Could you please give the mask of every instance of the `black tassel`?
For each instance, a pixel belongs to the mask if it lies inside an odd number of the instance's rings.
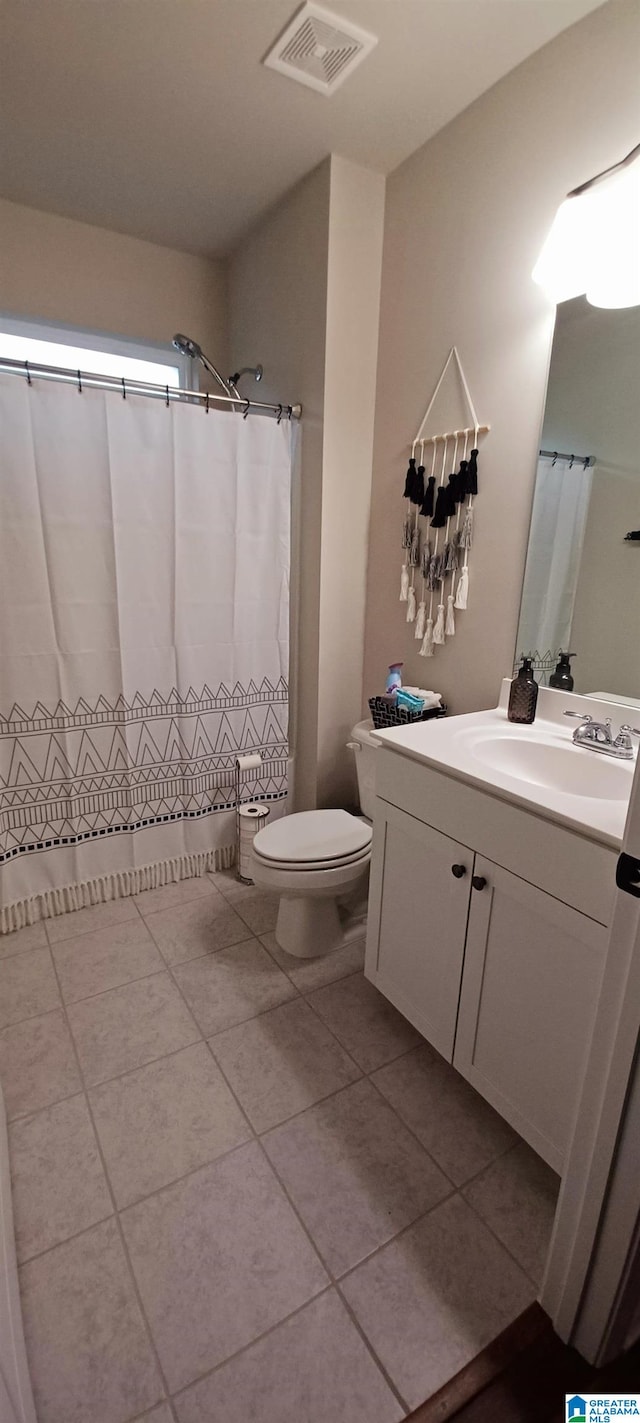
[[[472,449],[468,465],[466,481],[466,490],[469,495],[477,495],[478,491],[477,464],[478,449]]]
[[[431,522],[431,527],[440,528],[446,526],[447,514],[446,510],[448,496],[446,487],[442,485],[438,487],[434,517]]]
[[[412,491],[414,487],[414,482],[417,474],[415,458],[411,456],[405,478],[405,484],[403,497],[412,499]]]
[[[424,500],[425,494],[425,485],[424,481],[425,467],[421,464],[416,471],[414,481],[414,489],[411,498],[411,502],[421,506]]]
[[[436,480],[434,476],[430,476],[428,480],[426,490],[420,511],[420,514],[427,517],[431,517],[434,512],[434,497]]]
[[[448,518],[455,517],[456,510],[457,476],[453,471],[449,476],[446,488],[446,510]]]
[[[467,494],[467,480],[468,462],[465,460],[461,460],[458,475],[458,482],[457,497],[459,503],[464,504]]]

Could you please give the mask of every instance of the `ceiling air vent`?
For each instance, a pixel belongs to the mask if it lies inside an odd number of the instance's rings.
[[[305,3],[264,59],[265,65],[326,95],[331,95],[376,45],[377,37],[314,3]]]

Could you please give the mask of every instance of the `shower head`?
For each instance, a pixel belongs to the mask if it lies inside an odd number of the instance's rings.
[[[200,346],[194,341],[183,334],[177,333],[172,339],[172,344],[182,355],[194,358],[202,359],[203,354]]]

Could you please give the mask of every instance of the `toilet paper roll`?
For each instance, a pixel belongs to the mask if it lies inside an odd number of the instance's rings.
[[[263,804],[249,803],[239,807],[238,812],[239,835],[238,852],[238,873],[242,879],[251,880],[251,848],[253,840],[258,831],[263,828],[270,813],[269,807]]]
[[[241,774],[254,770],[262,766],[262,757],[260,753],[255,753],[236,757],[235,763],[238,770]]]

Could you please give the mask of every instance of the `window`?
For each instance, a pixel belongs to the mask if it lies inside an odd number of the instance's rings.
[[[147,345],[104,333],[89,332],[0,316],[0,359],[23,361],[81,371],[88,374],[105,375],[172,387],[192,385],[192,377],[187,361],[167,343],[166,347],[153,343]]]

